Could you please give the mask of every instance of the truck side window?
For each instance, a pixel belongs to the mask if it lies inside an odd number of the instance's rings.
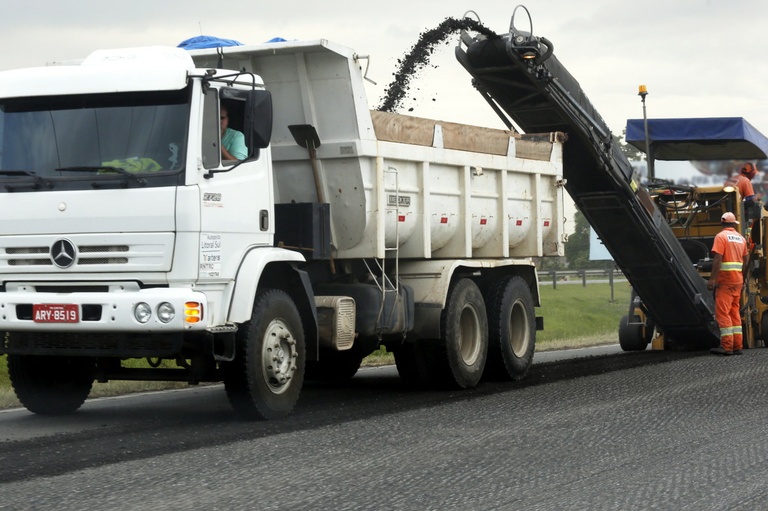
[[[244,101],[222,99],[220,106],[220,116],[221,126],[222,159],[228,162],[234,162],[246,159],[248,156],[248,150],[243,132],[243,123],[244,125],[243,113]]]
[[[204,95],[203,114],[202,145],[201,154],[204,168],[209,169],[218,167],[220,163],[221,152],[220,149],[220,135],[219,102],[217,93],[213,88]]]

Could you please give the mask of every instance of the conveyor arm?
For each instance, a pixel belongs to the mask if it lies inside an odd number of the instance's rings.
[[[719,331],[714,318],[714,300],[702,279],[646,190],[633,179],[632,167],[614,140],[608,127],[585,95],[578,83],[553,54],[553,46],[549,41],[511,27],[509,34],[501,37],[479,36],[473,39],[464,32],[456,53],[457,59],[472,76],[475,87],[509,127],[513,122],[526,133],[562,131],[568,134],[563,156],[566,189],[599,236],[642,300],[650,315],[667,338],[681,344],[707,347],[719,344]]]

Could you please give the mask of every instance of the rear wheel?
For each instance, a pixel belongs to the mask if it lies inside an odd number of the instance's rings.
[[[21,355],[8,355],[7,361],[9,376],[16,395],[25,408],[34,413],[44,415],[62,415],[74,413],[84,403],[92,388],[95,365],[93,359],[84,357],[64,357]]]
[[[281,290],[271,289],[260,292],[255,299],[251,320],[242,326],[237,335],[237,350],[235,360],[221,364],[226,392],[231,404],[237,413],[248,419],[274,419],[284,417],[291,412],[299,398],[304,379],[305,347],[304,333],[299,312],[290,297]]]
[[[642,334],[650,328],[644,327],[639,316],[633,314],[631,322],[627,314],[620,319],[619,326],[619,344],[623,351],[642,351],[646,349],[649,342],[649,336]]]
[[[535,349],[535,313],[531,291],[523,278],[515,276],[508,276],[489,285],[485,290],[484,296],[487,309],[489,330],[489,348],[485,374],[490,378],[520,380],[526,375],[532,363]]]
[[[476,386],[482,376],[486,361],[488,349],[488,324],[484,301],[480,290],[472,280],[464,278],[457,281],[450,287],[445,307],[441,313],[440,339],[425,343],[425,349],[428,349],[429,381],[439,387],[458,388],[470,388]]]

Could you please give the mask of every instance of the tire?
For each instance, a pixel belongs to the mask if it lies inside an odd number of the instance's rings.
[[[485,290],[484,295],[487,310],[489,331],[489,348],[485,371],[485,376],[490,379],[520,380],[526,376],[532,363],[535,350],[536,327],[535,322],[535,312],[532,295],[525,280],[516,276],[507,276],[490,284]]]
[[[255,300],[251,320],[241,326],[237,334],[235,360],[221,364],[226,394],[234,410],[244,418],[267,420],[282,418],[290,414],[299,398],[304,378],[305,356],[305,341],[301,318],[297,308],[289,296],[281,290],[270,289],[259,292]]]
[[[64,357],[21,355],[8,355],[7,362],[10,381],[19,400],[26,409],[36,414],[45,415],[65,415],[75,413],[85,401],[93,386],[95,364],[93,359],[84,357]]]
[[[755,347],[768,347],[768,312],[764,312],[760,320],[760,324],[759,331],[754,335],[755,339]],[[756,342],[758,341],[762,341],[762,345]],[[746,341],[744,344],[747,345]]]
[[[640,322],[640,317],[636,315],[632,316],[632,323],[629,322],[629,316],[625,315],[620,319],[619,326],[619,344],[623,351],[642,351],[647,348],[649,341],[648,337],[643,337],[643,326]]]
[[[439,388],[465,389],[475,387],[482,376],[488,354],[488,323],[484,301],[480,290],[472,280],[465,278],[456,281],[449,289],[446,305],[441,314],[440,339],[424,342],[424,349],[427,350],[428,379],[431,384]]]
[[[760,331],[755,337],[760,340],[764,341],[766,347],[768,347],[768,312],[764,312],[760,320]]]
[[[343,382],[352,378],[357,372],[361,364],[364,357],[358,354],[357,350],[353,349],[343,351],[321,350],[318,361],[307,362],[305,380],[315,380],[327,382]]]

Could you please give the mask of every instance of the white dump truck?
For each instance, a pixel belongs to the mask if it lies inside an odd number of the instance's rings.
[[[159,47],[96,51],[79,63],[0,72],[0,353],[6,354],[14,392],[27,409],[40,414],[68,414],[80,408],[95,382],[137,380],[223,382],[233,409],[249,418],[276,418],[288,414],[297,402],[305,378],[342,379],[354,375],[364,357],[382,346],[394,354],[399,374],[407,384],[471,388],[484,376],[522,379],[532,362],[537,327],[538,284],[533,258],[563,255],[562,133],[526,135],[369,110],[359,58],[352,50],[323,40],[195,50]],[[243,133],[248,155],[240,160],[222,160],[221,112],[227,112],[229,127]]]

